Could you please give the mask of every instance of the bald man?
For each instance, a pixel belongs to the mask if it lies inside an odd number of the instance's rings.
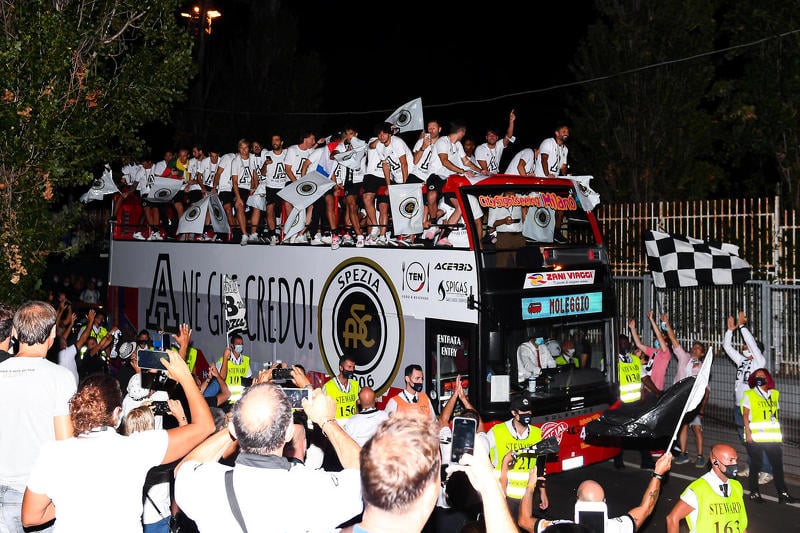
[[[691,532],[715,531],[729,531],[746,532],[748,521],[743,499],[743,489],[741,483],[736,480],[738,457],[734,448],[726,444],[717,444],[711,448],[710,458],[711,468],[707,473],[690,484],[681,495],[680,499],[666,517],[667,533],[678,533],[680,522],[685,518]]]
[[[631,509],[623,516],[608,519],[605,526],[605,533],[632,533],[639,530],[645,521],[652,513],[660,492],[661,481],[663,477],[671,468],[672,454],[668,452],[660,457],[656,463],[651,479],[644,493],[640,505]],[[571,520],[558,520],[550,521],[531,517],[533,504],[533,490],[538,475],[535,467],[531,472],[525,493],[520,506],[518,521],[519,526],[532,533],[540,533],[552,524],[567,523]],[[600,484],[592,480],[586,480],[579,485],[576,494],[578,501],[587,502],[605,502],[604,490]]]
[[[361,408],[360,412],[347,420],[344,425],[345,432],[349,435],[361,446],[365,444],[367,440],[373,436],[381,423],[389,417],[385,411],[377,409],[375,392],[370,387],[365,387],[360,390],[358,397],[359,404]]]

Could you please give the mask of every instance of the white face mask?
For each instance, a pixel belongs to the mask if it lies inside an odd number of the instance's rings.
[[[751,359],[753,356],[751,351],[747,349],[746,348],[743,352],[744,357]]]

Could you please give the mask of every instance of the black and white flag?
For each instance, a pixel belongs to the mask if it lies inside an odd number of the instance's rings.
[[[418,131],[424,129],[423,111],[421,98],[417,98],[404,104],[394,111],[394,112],[384,121],[397,127],[399,133],[410,131]]]
[[[224,274],[223,283],[224,311],[227,334],[229,335],[236,331],[247,329],[246,314],[246,307],[240,294],[237,281]]]
[[[112,194],[120,192],[113,180],[111,168],[107,163],[104,168],[104,172],[100,178],[94,180],[89,190],[79,198],[82,203],[87,203],[94,200],[102,200],[106,194]]]
[[[290,203],[295,208],[305,208],[312,204],[319,198],[323,196],[327,191],[335,186],[335,183],[327,177],[316,171],[312,171],[296,181],[289,183],[277,193],[282,199]]]
[[[394,234],[398,235],[417,234],[423,232],[423,220],[424,206],[422,196],[422,186],[418,183],[412,183],[408,184],[393,184],[388,187]]]
[[[659,288],[669,288],[742,284],[751,278],[751,267],[749,263],[738,256],[738,247],[727,243],[717,246],[704,241],[685,236],[646,230],[643,233],[647,256],[648,266],[651,271],[655,285]]]

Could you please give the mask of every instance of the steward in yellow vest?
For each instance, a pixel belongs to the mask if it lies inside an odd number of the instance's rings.
[[[336,401],[336,418],[340,423],[353,416],[358,412],[357,403],[360,390],[358,381],[354,379],[355,361],[349,356],[346,355],[339,358],[339,373],[324,384],[323,389],[324,393]]]

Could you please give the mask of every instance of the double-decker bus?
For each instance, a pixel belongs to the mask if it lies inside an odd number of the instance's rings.
[[[459,203],[465,223],[451,232],[452,248],[426,247],[342,247],[338,249],[310,245],[248,246],[208,242],[172,242],[113,239],[110,260],[111,307],[119,323],[129,322],[137,328],[173,330],[185,322],[193,329],[193,343],[202,349],[210,363],[219,358],[226,343],[223,276],[235,277],[247,308],[244,342],[254,372],[278,360],[304,366],[318,384],[338,373],[338,358],[346,353],[356,357],[356,378],[386,400],[404,386],[403,368],[413,362],[425,368],[426,391],[439,409],[451,395],[456,377],[460,374],[472,403],[488,424],[510,418],[510,396],[525,393],[532,397],[533,423],[541,427],[544,437],[555,436],[561,444],[557,459],[547,463],[551,473],[611,458],[619,449],[588,445],[583,438],[585,424],[596,418],[616,400],[616,303],[608,258],[596,218],[581,206],[587,200],[573,180],[496,175],[479,179],[450,176],[444,189]],[[585,354],[585,366],[565,365],[544,371],[535,379],[518,379],[517,346],[537,337],[556,354],[567,338]],[[521,213],[522,235],[492,243],[487,222],[504,210]]]

